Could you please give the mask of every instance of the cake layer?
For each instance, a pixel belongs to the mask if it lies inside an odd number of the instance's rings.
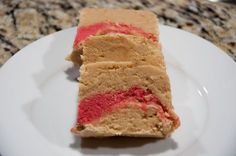
[[[115,34],[106,34],[108,35],[92,36],[90,37],[82,43],[78,49],[74,50],[70,56],[70,60],[77,64],[81,64],[81,57],[83,61],[83,64],[99,62],[106,61],[131,61],[137,64],[149,64],[165,68],[164,60],[161,51],[160,45],[149,40],[143,37],[131,35]]]
[[[92,25],[97,23],[106,22],[110,22],[118,24],[122,24],[131,25],[137,28],[139,28],[148,33],[152,33],[157,36],[158,36],[157,23],[157,19],[155,14],[149,11],[132,10],[124,9],[118,9],[98,8],[85,8],[87,9],[82,9],[80,12],[80,20],[79,27],[82,27]]]
[[[142,103],[136,102],[129,102],[131,101],[123,103],[122,107],[119,107],[108,113],[103,115],[100,119],[95,122],[90,123],[86,124],[79,124],[74,128],[72,130],[73,133],[78,135],[82,137],[98,137],[119,136],[142,137],[156,137],[161,138],[169,136],[174,130],[176,128],[173,121],[167,118],[162,118],[160,114],[162,112],[158,111],[156,107],[151,105],[147,107],[145,111],[142,108]]]

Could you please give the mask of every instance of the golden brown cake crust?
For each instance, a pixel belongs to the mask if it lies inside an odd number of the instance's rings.
[[[112,22],[116,23],[129,24],[142,29],[146,32],[149,32],[154,34],[158,36],[157,23],[157,19],[155,14],[149,11],[132,10],[124,9],[117,9],[99,8],[86,8],[80,11],[80,21],[79,26],[86,26],[101,22]]]

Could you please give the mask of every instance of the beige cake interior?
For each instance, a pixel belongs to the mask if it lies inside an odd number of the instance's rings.
[[[165,65],[163,55],[162,56],[160,45],[140,36],[129,35],[119,34],[106,34],[108,35],[91,36],[81,44],[78,48],[74,50],[70,56],[71,60],[72,61],[77,64],[81,64],[83,60],[83,64],[107,61],[118,61],[116,62],[125,61],[131,61],[137,64],[149,64],[160,67],[165,68]]]

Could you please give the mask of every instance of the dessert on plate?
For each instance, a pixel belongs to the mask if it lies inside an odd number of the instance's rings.
[[[121,9],[83,9],[80,13],[80,22],[74,42],[73,52],[66,58],[74,63],[81,65],[80,69],[79,86],[79,96],[78,115],[76,124],[71,130],[73,133],[82,137],[97,137],[120,136],[143,137],[152,137],[163,138],[169,136],[180,124],[179,118],[174,111],[171,101],[171,95],[170,84],[165,65],[164,58],[162,54],[158,37],[159,34],[157,26],[157,20],[155,14],[148,11],[140,11]]]

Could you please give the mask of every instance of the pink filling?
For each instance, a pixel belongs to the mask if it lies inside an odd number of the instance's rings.
[[[89,26],[79,27],[78,27],[76,36],[74,42],[74,48],[77,47],[79,43],[87,38],[91,35],[105,34],[114,33],[131,34],[135,35],[139,35],[147,38],[150,39],[155,42],[157,41],[157,38],[154,34],[143,31],[141,28],[138,28],[131,25],[123,24],[117,24],[109,22],[100,22],[102,23],[97,23]]]
[[[123,104],[124,104],[125,101],[137,101],[141,103],[141,107],[145,112],[147,105],[155,105],[159,113],[161,118],[165,118],[163,107],[160,102],[158,98],[151,93],[151,91],[147,91],[141,88],[137,87],[133,87],[126,91],[118,91],[105,93],[101,94],[97,94],[84,99],[80,101],[77,122],[79,124],[84,124],[89,123],[101,117],[103,113],[107,112],[111,112],[115,106],[119,106]]]

